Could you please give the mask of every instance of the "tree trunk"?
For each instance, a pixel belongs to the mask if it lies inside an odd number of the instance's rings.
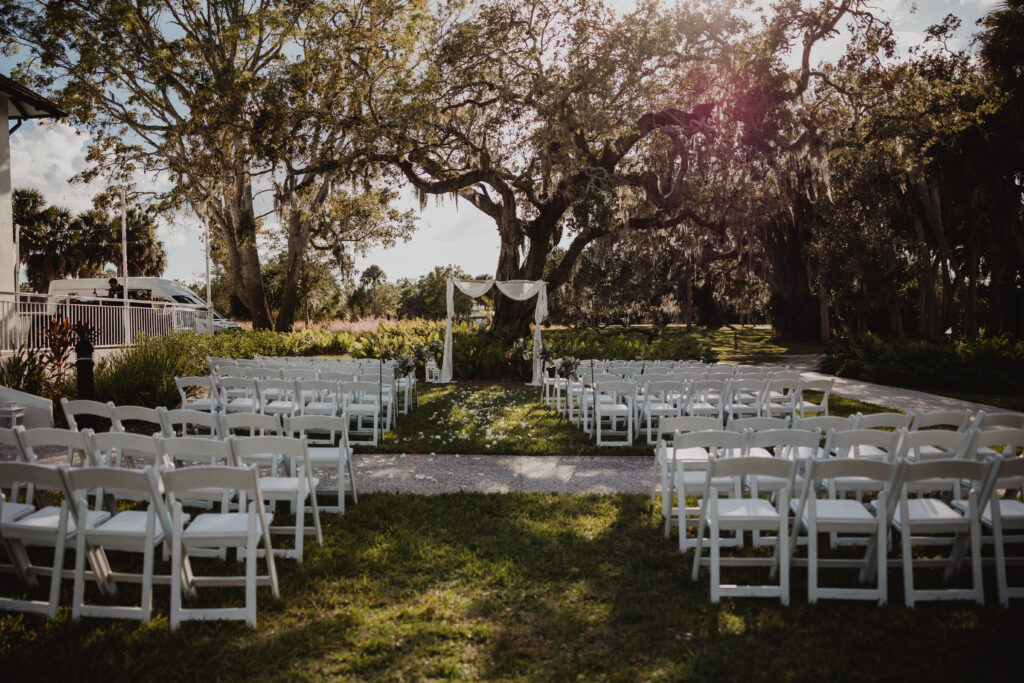
[[[967,270],[968,280],[968,287],[966,295],[965,318],[965,335],[972,340],[978,337],[979,330],[977,310],[977,283],[979,266],[977,256],[977,251],[973,241],[969,245]]]
[[[825,344],[829,342],[830,338],[830,325],[828,299],[823,279],[819,284],[818,292],[819,308],[819,339],[820,343]]]
[[[256,221],[252,201],[252,188],[243,172],[238,172],[230,195],[220,198],[220,203],[208,202],[206,206],[227,251],[231,278],[235,294],[239,300],[250,312],[254,329],[272,329],[272,322],[263,284],[260,260],[256,245]]]
[[[282,297],[275,328],[278,332],[287,332],[292,330],[296,313],[298,300],[298,287],[302,266],[302,261],[306,253],[311,229],[311,221],[305,220],[296,212],[292,212],[287,221],[288,228],[287,251],[285,261],[285,277]]]

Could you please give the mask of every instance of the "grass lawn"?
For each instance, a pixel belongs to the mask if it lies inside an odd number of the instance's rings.
[[[600,447],[579,428],[539,401],[540,389],[536,387],[465,383],[450,385],[419,385],[419,406],[398,421],[398,428],[383,436],[378,447],[356,446],[358,452],[438,454],[545,455],[650,455],[653,449],[642,439],[631,447]],[[831,395],[829,413],[839,415],[884,411],[882,407]]]
[[[778,680],[783,679],[1000,680],[1019,669],[1020,605],[1010,610],[959,603],[935,603],[904,609],[899,571],[890,571],[890,606],[832,601],[806,604],[805,570],[794,569],[791,607],[769,599],[726,599],[717,606],[709,603],[706,572],[698,584],[689,582],[687,561],[661,533],[660,516],[649,511],[645,496],[575,496],[540,494],[414,496],[375,494],[365,496],[342,517],[326,515],[324,547],[308,546],[306,562],[279,561],[282,595],[276,602],[261,588],[257,629],[229,622],[187,623],[176,634],[168,631],[168,589],[157,587],[154,623],[144,628],[133,622],[95,619],[72,622],[67,609],[52,623],[39,616],[0,613],[0,656],[5,680],[328,680],[494,679],[511,680]],[[0,587],[7,596],[16,585],[12,574],[2,574]],[[723,576],[760,581],[763,574],[746,571]],[[990,571],[985,573],[990,602],[994,602]],[[238,590],[223,597],[241,602]]]

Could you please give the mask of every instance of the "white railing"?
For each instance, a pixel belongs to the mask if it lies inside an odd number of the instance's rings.
[[[48,346],[47,331],[52,317],[65,317],[72,323],[87,321],[97,329],[99,334],[95,347],[109,347],[129,344],[140,334],[153,337],[180,330],[192,330],[202,333],[211,332],[215,330],[213,313],[207,307],[175,303],[83,297],[53,296],[48,295],[0,292],[0,350],[9,351],[25,345],[31,348],[43,348]]]

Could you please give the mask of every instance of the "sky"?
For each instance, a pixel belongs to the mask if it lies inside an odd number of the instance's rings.
[[[456,264],[474,276],[495,271],[500,240],[493,222],[465,201],[456,202],[451,198],[430,198],[423,212],[411,191],[404,191],[401,198],[402,208],[412,208],[418,213],[418,228],[410,240],[387,249],[378,248],[356,258],[357,271],[361,271],[371,264],[380,265],[389,280],[420,277],[440,265]],[[12,179],[14,188],[34,188],[42,192],[48,203],[63,206],[77,212],[91,207],[91,197],[103,189],[102,182],[86,185],[69,183],[72,177],[84,168],[88,135],[60,122],[40,123],[27,122],[11,137]],[[908,47],[923,42],[923,30],[950,12],[963,19],[959,39],[964,45],[976,30],[975,21],[998,4],[998,0],[876,0],[873,5],[889,16],[904,56]],[[196,216],[185,214],[160,227],[157,237],[165,243],[168,264],[164,277],[193,281],[203,278],[205,267],[202,227]],[[816,47],[813,60],[830,60],[841,54],[845,40],[842,36]],[[0,58],[0,72],[9,75],[12,60]],[[614,0],[614,4],[626,8],[633,0]]]

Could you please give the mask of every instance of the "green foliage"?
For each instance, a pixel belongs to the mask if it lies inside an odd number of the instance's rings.
[[[112,401],[118,405],[140,405],[150,407],[164,406],[171,407],[178,405],[180,398],[173,378],[190,374],[190,359],[185,347],[172,343],[166,343],[165,339],[143,337],[136,340],[133,345],[123,348],[111,356],[102,359],[96,367],[95,376],[96,398],[101,401]]]
[[[0,386],[38,395],[43,395],[47,387],[46,364],[46,358],[43,352],[22,345],[11,355],[0,360]]]
[[[544,334],[554,357],[570,356],[583,359],[662,360],[677,360],[700,359],[705,360],[715,357],[716,353],[709,344],[692,335],[683,334],[665,335],[651,340],[647,335],[613,334],[602,334],[589,331],[563,330],[553,330]]]
[[[1020,394],[1024,389],[1024,344],[1007,336],[983,338],[978,340],[958,340],[945,339],[937,341],[887,339],[871,333],[835,338],[826,349],[819,368],[825,372],[892,385],[938,390],[1002,392]]]

